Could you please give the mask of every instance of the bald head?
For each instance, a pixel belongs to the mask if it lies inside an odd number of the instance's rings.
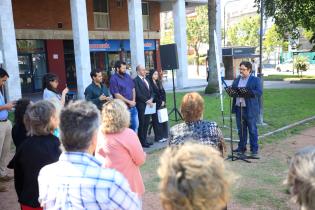
[[[145,68],[141,65],[137,65],[136,70],[139,76],[144,77],[146,76],[146,72]]]

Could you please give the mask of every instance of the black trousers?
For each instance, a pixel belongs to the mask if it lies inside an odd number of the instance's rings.
[[[147,134],[150,121],[150,115],[146,115],[144,114],[145,110],[145,105],[139,105],[141,106],[137,106],[138,115],[139,123],[138,132],[138,136],[140,140],[141,144],[146,144],[147,142]]]
[[[168,138],[168,122],[160,123],[158,122],[158,118],[157,113],[156,113],[152,115],[152,126],[154,131],[155,137],[155,141],[158,141],[164,138]]]

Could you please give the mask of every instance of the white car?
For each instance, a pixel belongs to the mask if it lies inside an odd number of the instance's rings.
[[[276,65],[276,70],[280,72],[282,71],[283,72],[292,72],[293,70],[293,61],[291,60],[287,60],[289,61],[284,62],[281,64]]]

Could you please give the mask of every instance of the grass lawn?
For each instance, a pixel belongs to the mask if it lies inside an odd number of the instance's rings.
[[[245,163],[241,161],[225,161],[230,169],[241,178],[232,186],[232,203],[239,207],[251,207],[251,209],[291,209],[286,187],[282,183],[286,175],[288,166],[286,159],[288,154],[293,154],[294,150],[283,141],[288,137],[297,134],[306,128],[315,126],[315,120],[265,138],[262,141],[266,157],[263,159],[252,164]],[[264,120],[268,126],[259,126],[259,133],[261,134],[269,132],[294,122],[296,122],[315,115],[315,89],[269,89],[264,91]],[[161,150],[148,155],[145,165],[141,168],[147,192],[157,193],[159,180],[156,173],[159,163],[159,158],[162,152]],[[220,99],[214,95],[205,95],[201,93],[204,97],[205,101],[205,107],[204,118],[210,120],[214,120],[221,126],[223,125],[220,108]],[[224,105],[225,115],[228,116],[229,112],[229,101],[227,96],[224,97]],[[167,94],[168,108],[170,111],[173,106],[173,94]],[[176,93],[178,108],[182,98],[185,93]],[[229,129],[222,129],[225,136],[229,136]],[[234,139],[238,138],[235,132]],[[171,126],[176,122],[171,121]],[[229,123],[228,118],[225,123]],[[172,115],[170,119],[175,118]]]
[[[287,125],[304,119],[311,116],[315,116],[315,90],[308,88],[306,89],[265,89],[263,97],[264,103],[264,122],[268,125],[264,126],[259,126],[259,133],[260,135],[277,129]],[[220,104],[220,97],[213,95],[205,95],[201,93],[204,97],[205,103],[204,119],[215,121],[218,123],[220,127],[223,127],[223,123],[222,118]],[[225,125],[229,125],[229,99],[226,94],[224,97],[224,105]],[[168,111],[173,107],[173,96],[170,92],[167,96],[168,105]],[[176,101],[178,109],[180,105],[181,100],[185,93],[176,93]],[[225,137],[229,136],[229,129],[222,128]],[[173,125],[176,123],[174,121],[170,120],[170,124]],[[233,120],[233,127],[236,128],[235,120]],[[235,131],[233,138],[238,138]],[[170,119],[175,119],[173,114]]]
[[[307,75],[299,76],[295,74],[296,75],[272,75],[264,76],[264,80],[267,81],[307,81],[314,81],[315,83],[315,75]]]

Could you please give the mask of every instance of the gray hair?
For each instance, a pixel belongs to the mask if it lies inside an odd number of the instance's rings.
[[[308,210],[315,209],[315,146],[310,146],[301,149],[294,155],[291,161],[288,174],[285,183],[290,189],[292,197],[292,200],[299,204],[302,209]]]
[[[50,122],[52,117],[54,113],[55,114],[56,110],[55,106],[50,102],[48,101],[42,100],[30,105],[29,105],[24,116],[24,123],[29,135],[32,136],[34,135],[39,136],[44,135],[48,135],[52,130],[53,129]]]
[[[91,144],[92,138],[95,133],[98,129],[100,124],[100,115],[99,111],[95,105],[90,102],[84,101],[76,101],[71,103],[61,111],[60,120],[60,132],[61,140],[66,151],[86,151]]]

